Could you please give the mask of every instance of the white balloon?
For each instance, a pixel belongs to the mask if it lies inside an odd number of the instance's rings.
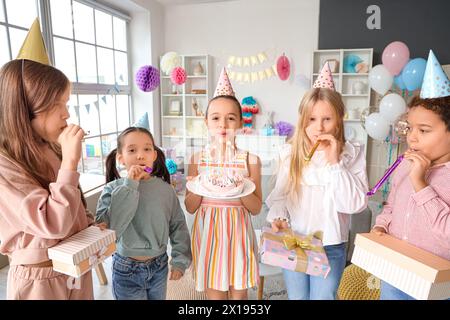
[[[395,93],[391,93],[383,97],[380,103],[380,113],[390,124],[394,123],[397,118],[401,115],[406,112],[406,103],[404,99],[399,95]]]
[[[378,93],[382,95],[383,95],[392,87],[393,81],[393,77],[383,64],[379,64],[372,68],[369,73],[369,83],[372,89],[376,91]]]
[[[384,141],[388,136],[390,132],[390,126],[389,124],[383,116],[379,113],[375,112],[376,113],[372,113],[366,118],[365,125],[365,129],[369,136],[376,140],[379,140]]]

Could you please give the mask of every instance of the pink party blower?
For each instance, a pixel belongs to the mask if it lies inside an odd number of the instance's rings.
[[[404,155],[400,155],[397,159],[392,165],[386,172],[383,176],[377,183],[372,190],[371,190],[366,194],[369,196],[371,196],[375,194],[378,190],[384,183],[389,177],[392,173],[397,167],[404,158]]]

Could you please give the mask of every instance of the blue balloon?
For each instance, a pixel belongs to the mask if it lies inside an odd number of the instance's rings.
[[[426,66],[426,60],[422,58],[416,58],[409,61],[402,71],[401,75],[404,83],[406,87],[409,91],[412,91],[420,88],[422,84]]]
[[[406,88],[405,84],[403,80],[402,73],[400,73],[400,74],[394,77],[394,82],[397,87],[402,90],[406,89]]]

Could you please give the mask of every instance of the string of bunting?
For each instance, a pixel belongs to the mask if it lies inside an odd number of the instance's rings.
[[[251,72],[240,72],[230,71],[229,73],[229,77],[231,80],[235,80],[238,82],[254,82],[266,79],[269,79],[274,76],[277,76],[277,67],[275,63],[271,68],[267,68],[263,70]]]
[[[107,95],[102,95],[100,99],[104,102],[102,103],[106,104],[107,102],[107,96],[108,95],[114,96],[112,95],[120,93],[120,89],[117,83],[115,83],[113,88],[112,89],[110,88],[107,90]],[[89,115],[91,106],[94,105],[98,113],[99,113],[99,100],[97,100],[91,103],[84,104],[86,111]],[[75,111],[76,116],[80,119],[80,106],[78,105],[69,105],[68,108],[73,107]]]
[[[255,55],[247,56],[241,57],[243,56],[236,56],[232,55],[228,57],[228,62],[229,66],[233,66],[244,67],[254,66],[258,64],[260,64],[267,60],[267,56],[263,51]]]

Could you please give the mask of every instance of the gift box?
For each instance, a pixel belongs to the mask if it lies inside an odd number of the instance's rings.
[[[260,250],[260,254],[261,262],[269,265],[278,266],[282,268],[299,272],[303,272],[310,275],[326,278],[330,270],[329,263],[322,244],[321,235],[318,234],[305,236],[292,231],[291,229],[286,229],[279,232],[273,232],[269,227],[263,227],[262,231]]]
[[[370,273],[404,292],[416,299],[424,300],[439,299],[446,299],[450,298],[450,261],[442,258],[422,249],[416,247],[404,241],[386,234],[380,235],[372,233],[356,234],[355,243],[355,247],[351,262]]]
[[[176,174],[171,175],[171,183],[173,187],[175,190],[175,192],[179,194],[183,192],[184,188],[184,176],[182,173],[178,172],[174,173]]]
[[[66,274],[70,276],[78,278],[93,268],[97,264],[103,261],[106,257],[110,256],[115,252],[116,248],[115,242],[116,238],[115,231],[111,230],[100,230],[100,228],[95,226],[91,226],[83,230],[62,241],[53,247],[48,249],[48,255],[53,263],[53,269],[58,272]]]

